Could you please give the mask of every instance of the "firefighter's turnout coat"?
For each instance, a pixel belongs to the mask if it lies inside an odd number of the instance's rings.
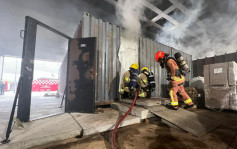
[[[123,74],[122,81],[120,87],[120,93],[123,94],[125,93],[123,92],[128,92],[129,94],[130,90],[129,88],[130,78],[130,73],[131,72],[127,71]]]
[[[185,104],[191,104],[192,102],[191,98],[188,95],[185,91],[184,88],[183,84],[185,80],[184,76],[183,75],[178,73],[179,72],[179,68],[175,59],[173,58],[168,58],[166,61],[166,67],[168,75],[168,80],[169,78],[170,82],[168,86],[169,93],[171,102],[171,105],[175,106],[179,105],[178,104],[177,92],[181,95],[183,100]]]
[[[139,97],[147,97],[147,92],[149,92],[148,89],[149,91],[148,86],[149,84],[147,75],[143,73],[140,73],[138,77],[138,84],[140,87],[139,93]]]

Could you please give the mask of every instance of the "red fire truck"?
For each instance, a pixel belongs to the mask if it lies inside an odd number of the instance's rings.
[[[58,87],[58,81],[57,79],[45,78],[39,78],[41,79],[33,80],[32,83],[32,91],[34,92],[38,92],[53,91],[57,91]]]

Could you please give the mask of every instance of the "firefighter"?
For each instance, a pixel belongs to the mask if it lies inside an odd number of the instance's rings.
[[[149,71],[147,67],[143,67],[141,71],[141,72],[138,77],[139,93],[139,97],[145,97],[149,98],[151,97],[151,93],[155,90],[156,85],[155,84],[154,76],[152,72],[149,72]]]
[[[159,62],[161,67],[164,68],[164,66],[167,70],[167,80],[169,80],[170,81],[168,87],[171,103],[172,107],[174,110],[178,110],[178,104],[177,91],[182,97],[182,99],[186,105],[185,109],[186,108],[193,107],[194,105],[194,104],[191,99],[186,92],[185,93],[183,82],[184,84],[185,79],[182,72],[181,67],[180,69],[176,59],[172,57],[167,57],[170,55],[166,53],[161,51],[158,51],[155,56],[156,63],[157,62]],[[179,53],[178,53],[178,54],[182,55]],[[187,68],[186,66],[185,68]]]
[[[130,66],[129,70],[124,73],[122,78],[122,82],[120,86],[120,92],[121,98],[132,98],[132,100],[135,96],[136,89],[137,85],[137,80],[139,72],[139,68],[138,64],[135,63]]]

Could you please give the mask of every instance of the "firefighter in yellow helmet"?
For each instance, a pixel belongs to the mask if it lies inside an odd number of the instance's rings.
[[[123,74],[122,81],[120,87],[120,92],[121,98],[134,98],[136,90],[137,84],[137,80],[139,72],[139,67],[137,63],[135,63],[131,65],[128,71],[127,71]]]
[[[149,69],[147,67],[143,67],[141,71],[141,72],[138,77],[139,93],[139,97],[146,97],[150,98],[151,97],[151,93],[155,90],[156,85],[155,84],[154,76],[152,72],[149,72]]]

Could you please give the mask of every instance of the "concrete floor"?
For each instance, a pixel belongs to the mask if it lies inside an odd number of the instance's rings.
[[[119,149],[174,149],[172,148],[179,149],[237,149],[237,113],[229,111],[222,112],[218,112],[207,110],[197,110],[196,113],[207,116],[208,118],[221,122],[220,126],[211,132],[201,137],[196,137],[189,133],[183,131],[179,129],[174,128],[162,123],[158,118],[154,118],[150,119],[148,123],[143,123],[129,126],[118,129],[117,134],[116,142]],[[67,148],[74,149],[80,148],[87,149],[112,149],[111,145],[112,131],[107,131],[99,134],[81,138],[82,139],[75,138],[54,143],[34,148],[32,149],[63,149]]]
[[[32,92],[31,108],[31,112],[30,119],[32,120],[48,116],[63,113],[64,111],[64,106],[61,108],[59,108],[59,107],[61,103],[61,98],[57,98],[53,96],[49,97],[44,97],[45,92]],[[15,92],[5,92],[5,95],[0,95],[0,139],[2,140],[4,137],[8,123],[12,107],[15,94],[13,93]],[[15,112],[15,116],[17,111],[17,109]]]

